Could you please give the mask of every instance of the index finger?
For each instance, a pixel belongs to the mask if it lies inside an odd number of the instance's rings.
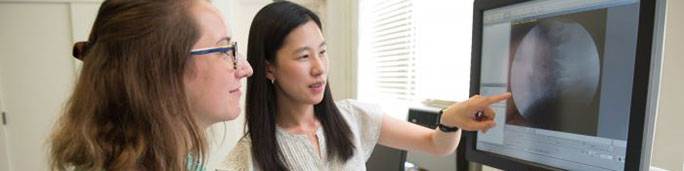
[[[507,99],[511,97],[513,95],[509,92],[508,92],[498,95],[485,98],[485,101],[489,104],[491,104],[499,102]]]

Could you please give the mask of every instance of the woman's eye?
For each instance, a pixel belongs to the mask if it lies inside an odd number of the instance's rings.
[[[322,51],[318,54],[322,55],[325,55],[327,51],[325,50]]]
[[[221,51],[221,56],[222,58],[226,58],[231,55],[227,52],[229,51],[224,51],[222,53]]]
[[[309,58],[309,55],[303,55],[302,57],[301,55],[299,59],[304,59]]]

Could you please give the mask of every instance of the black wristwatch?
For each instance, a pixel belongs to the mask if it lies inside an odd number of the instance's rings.
[[[455,127],[457,126],[451,127],[447,126],[442,124],[441,121],[441,117],[444,110],[447,110],[445,109],[441,109],[438,114],[439,120],[439,122],[437,126],[442,132],[449,133],[458,131],[461,128]]]

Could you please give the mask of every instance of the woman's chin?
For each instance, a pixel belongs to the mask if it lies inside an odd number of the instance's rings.
[[[318,96],[311,98],[312,105],[313,104],[315,105],[321,103],[323,99],[323,96],[317,97]]]
[[[239,116],[241,112],[239,106],[238,108],[232,109],[231,108],[232,112],[231,110],[228,114],[223,115],[226,117],[223,117],[221,122],[226,121],[230,121],[235,119]]]
[[[239,117],[240,113],[239,112],[236,114],[228,116],[230,117],[225,121],[229,121],[234,120],[238,117]]]

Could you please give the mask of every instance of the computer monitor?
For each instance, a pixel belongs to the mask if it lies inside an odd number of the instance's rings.
[[[480,94],[486,96],[512,92],[512,98],[491,106],[497,113],[495,119],[498,125],[484,134],[480,132],[466,132],[466,160],[507,170],[640,170],[644,152],[644,135],[648,98],[656,1],[623,0],[554,0],[532,1],[510,0],[476,0],[474,8],[473,40],[470,95]]]

